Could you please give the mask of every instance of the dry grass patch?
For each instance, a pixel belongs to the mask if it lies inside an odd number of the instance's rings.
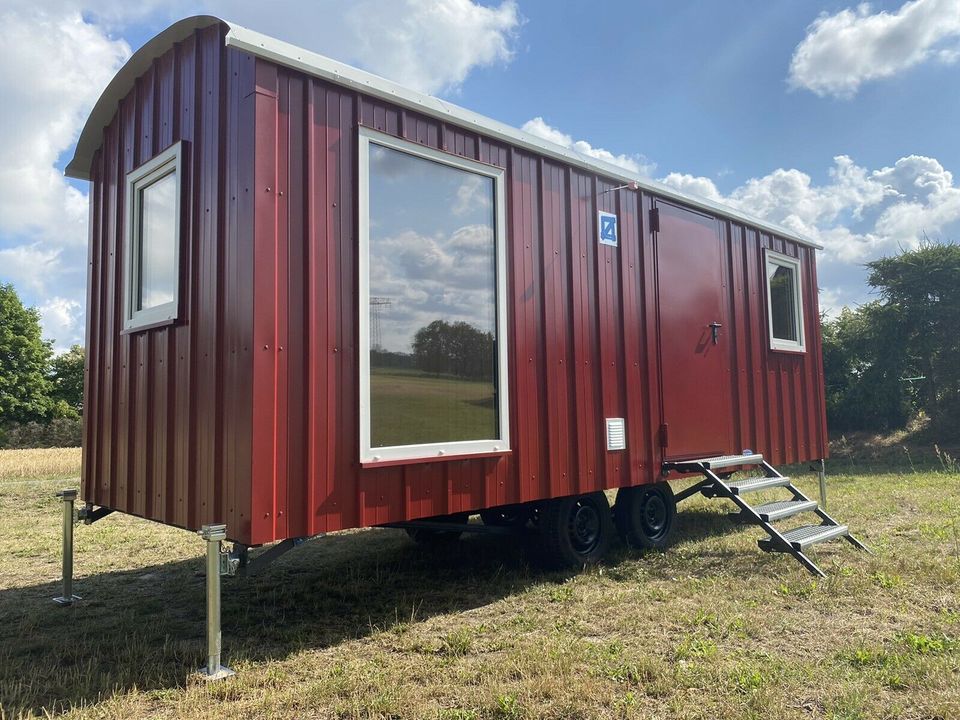
[[[71,609],[56,608],[48,599],[57,593],[59,522],[56,481],[0,486],[3,542],[7,553],[0,574],[0,714],[7,718],[63,714],[70,718],[433,718],[439,720],[502,718],[960,718],[960,549],[951,541],[958,519],[957,476],[938,473],[838,476],[831,480],[830,508],[876,551],[869,556],[836,542],[815,552],[830,579],[816,582],[791,559],[757,551],[758,530],[731,526],[723,502],[696,499],[681,507],[675,543],[667,552],[639,556],[619,547],[606,565],[572,576],[529,568],[514,540],[476,537],[446,551],[424,551],[396,530],[360,531],[319,539],[284,557],[259,578],[225,580],[223,628],[226,661],[240,673],[226,682],[209,685],[188,674],[203,661],[202,543],[190,533],[118,515],[77,531],[77,592],[87,599]],[[816,480],[800,478],[805,491],[814,492]]]
[[[81,448],[45,448],[41,449],[0,449],[0,481],[14,480],[65,478],[78,477],[80,473],[81,455]]]

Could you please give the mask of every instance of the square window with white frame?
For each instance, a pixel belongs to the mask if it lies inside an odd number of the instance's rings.
[[[504,170],[364,129],[360,130],[360,281],[361,461],[365,463],[504,452],[509,450],[506,356]]]
[[[179,291],[180,206],[182,143],[177,143],[129,173],[126,180],[125,256],[124,289],[124,329],[130,331],[169,323],[177,320]]]
[[[766,283],[770,340],[771,350],[805,351],[803,317],[803,304],[800,262],[796,259],[767,249],[766,254]]]

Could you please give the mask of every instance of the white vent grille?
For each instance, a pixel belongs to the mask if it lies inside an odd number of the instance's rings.
[[[625,450],[625,422],[623,418],[608,418],[606,421],[607,451]]]

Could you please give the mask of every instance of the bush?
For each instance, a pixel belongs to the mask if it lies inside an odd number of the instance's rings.
[[[34,422],[8,424],[0,433],[0,447],[11,449],[68,447],[79,447],[82,443],[82,419],[78,417],[61,417],[44,424]]]

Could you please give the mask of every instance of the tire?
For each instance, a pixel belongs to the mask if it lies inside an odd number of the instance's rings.
[[[546,567],[554,569],[579,569],[587,565],[598,563],[604,556],[609,548],[615,530],[608,501],[603,493],[593,493],[588,495],[567,497],[547,501],[540,506],[538,514],[541,537],[541,560]]]
[[[482,510],[479,513],[484,525],[490,526],[520,528],[524,527],[531,518],[532,510],[525,505],[510,505]]]
[[[415,542],[421,545],[438,547],[453,544],[461,537],[462,531],[445,531],[411,527],[405,529],[408,536]],[[466,524],[470,516],[459,514],[448,516],[440,516],[428,519],[434,521]]]
[[[662,549],[669,544],[676,514],[676,504],[672,490],[668,483],[660,482],[654,484],[625,488],[621,488],[618,492],[614,512],[614,519],[619,533],[628,545],[637,549]]]

